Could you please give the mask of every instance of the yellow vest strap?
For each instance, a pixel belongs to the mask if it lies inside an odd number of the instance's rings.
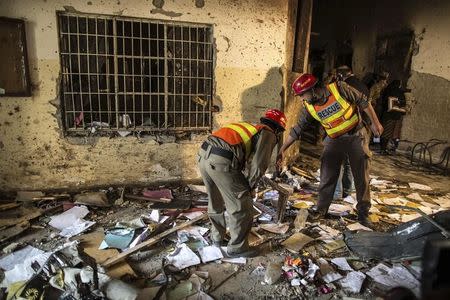
[[[251,152],[251,140],[252,136],[256,134],[258,131],[254,126],[250,124],[245,122],[240,122],[242,123],[233,124],[229,124],[223,127],[229,128],[237,132],[242,139],[244,144],[246,158],[247,156],[247,159]],[[250,133],[250,135],[245,131],[242,127],[246,128]]]

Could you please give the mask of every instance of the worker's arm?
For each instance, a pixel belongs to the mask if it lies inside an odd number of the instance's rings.
[[[268,168],[273,150],[277,143],[277,139],[275,134],[269,130],[263,129],[259,134],[258,139],[255,146],[255,152],[251,161],[248,177],[249,185],[251,189],[255,188],[258,181],[264,174]]]
[[[307,108],[303,107],[300,116],[298,123],[293,127],[291,129],[288,137],[281,147],[278,153],[277,158],[277,166],[280,168],[283,162],[284,158],[284,153],[295,141],[300,139],[303,130],[310,124],[314,122],[315,122],[315,120],[309,113],[306,109]]]
[[[344,82],[339,82],[338,87],[341,94],[346,100],[353,104],[357,105],[360,111],[364,111],[370,119],[371,123],[371,129],[374,135],[378,137],[383,133],[383,128],[371,104],[368,100],[367,96],[362,93]]]

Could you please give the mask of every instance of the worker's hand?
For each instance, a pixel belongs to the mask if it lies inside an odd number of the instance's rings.
[[[284,152],[279,152],[276,159],[276,168],[277,172],[280,172],[282,170],[282,166],[284,159]]]
[[[256,189],[252,189],[251,188],[250,193],[253,200],[255,198],[257,194]]]
[[[384,129],[380,122],[375,122],[377,123],[372,123],[371,125],[371,129],[375,137],[380,137],[382,134],[384,130]]]

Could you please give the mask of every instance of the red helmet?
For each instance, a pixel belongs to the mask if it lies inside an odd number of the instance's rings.
[[[276,123],[284,129],[286,128],[286,117],[284,113],[277,109],[268,109],[265,114],[264,118],[274,121]]]
[[[303,74],[300,76],[293,82],[292,87],[293,90],[295,95],[299,95],[307,91],[313,87],[318,81],[316,77],[314,75],[305,73],[307,74]]]

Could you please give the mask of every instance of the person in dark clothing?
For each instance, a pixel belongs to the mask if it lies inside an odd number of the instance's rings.
[[[366,85],[355,76],[352,72],[351,68],[345,65],[339,66],[336,70],[337,78],[339,81],[343,81],[363,94],[367,97],[369,96],[369,90]],[[350,164],[348,156],[343,163],[343,167],[341,172],[343,176],[340,176],[341,180],[336,186],[335,197],[340,197],[345,198],[350,195],[352,189],[353,181]],[[363,122],[370,126],[370,121],[364,113],[363,115]]]
[[[381,120],[382,124],[385,129],[381,137],[381,141],[380,145],[382,154],[390,154],[387,146],[392,139],[394,146],[392,150],[395,152],[399,143],[403,116],[405,113],[406,101],[403,88],[402,90],[400,80],[393,80],[386,88],[382,95],[381,110],[382,111]]]
[[[337,72],[338,80],[341,80],[345,82],[362,93],[367,97],[369,97],[369,90],[367,86],[353,74],[351,68],[345,65],[344,65],[337,68]]]

